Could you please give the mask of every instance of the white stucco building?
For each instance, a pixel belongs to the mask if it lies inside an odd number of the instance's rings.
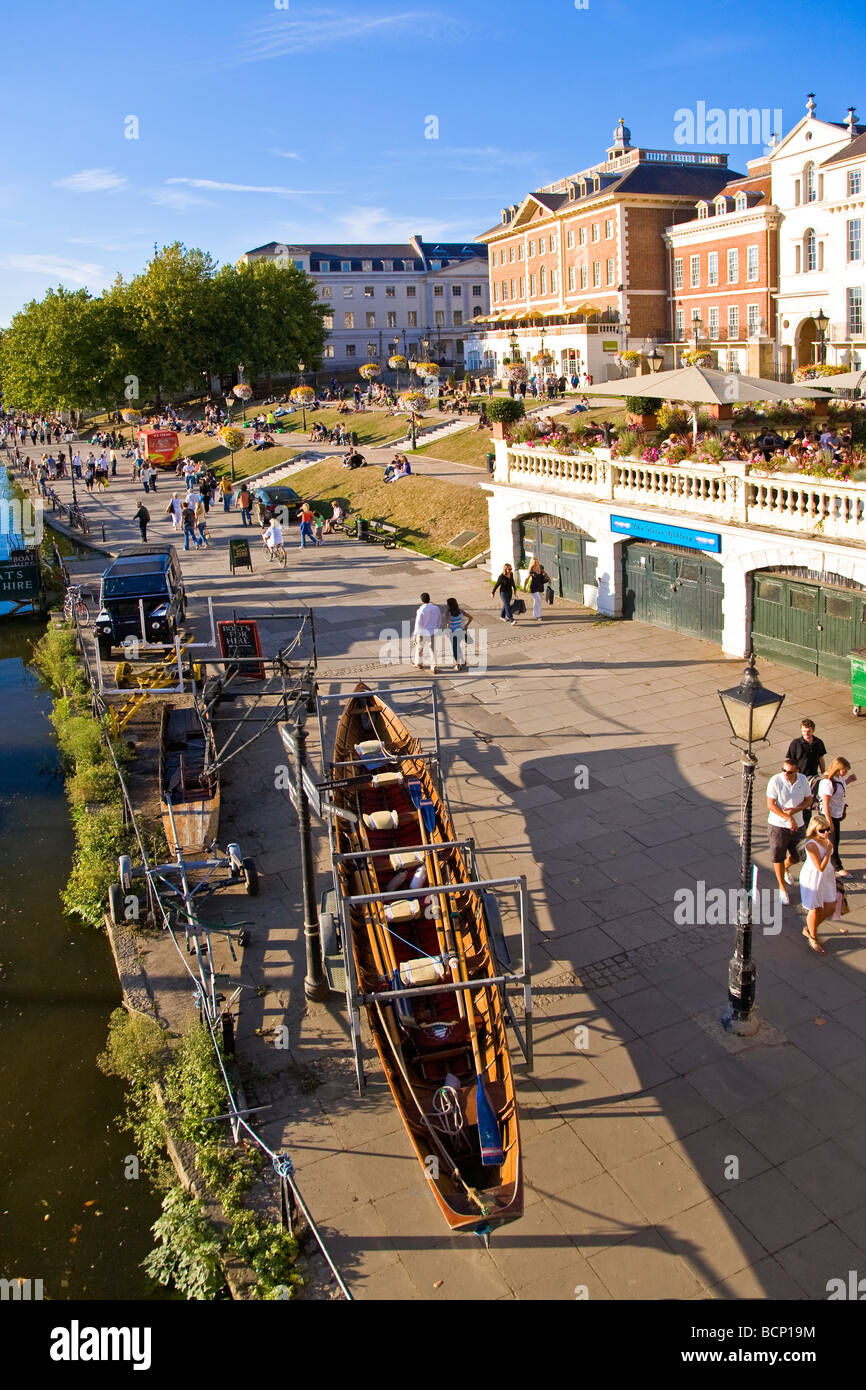
[[[773,202],[781,214],[776,334],[780,349],[781,374],[814,362],[821,351],[815,317],[822,312],[829,320],[823,354],[828,363],[854,367],[866,362],[863,314],[864,279],[863,236],[866,213],[866,135],[849,107],[847,122],[826,121],[817,117],[814,98],[810,96],[805,116],[782,140],[770,157]]]

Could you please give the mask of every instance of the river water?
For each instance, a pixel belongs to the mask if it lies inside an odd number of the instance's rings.
[[[42,1279],[45,1299],[134,1299],[167,1296],[147,1279],[139,1265],[154,1243],[149,1230],[160,1209],[144,1178],[126,1179],[124,1159],[132,1152],[132,1137],[115,1123],[125,1096],[121,1081],[101,1075],[94,1060],[105,1045],[108,1017],[122,1000],[107,937],[63,914],[58,897],[68,875],[73,838],[49,713],[50,694],[26,663],[42,628],[38,623],[0,616],[0,709],[2,713],[2,755],[0,759],[0,1139],[0,1278]]]

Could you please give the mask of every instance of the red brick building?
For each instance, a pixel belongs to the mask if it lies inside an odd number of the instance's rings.
[[[765,157],[748,163],[748,176],[731,181],[713,198],[703,198],[696,203],[696,217],[669,227],[664,236],[668,258],[668,304],[667,343],[670,365],[674,365],[684,348],[698,344],[713,351],[719,368],[759,375],[773,374],[774,297],[778,290],[779,229],[782,216],[771,200],[769,160]]]
[[[552,370],[570,377],[575,370],[591,372],[596,381],[605,380],[618,353],[628,347],[649,351],[653,343],[669,339],[668,252],[664,237],[670,225],[692,220],[698,199],[711,203],[731,179],[726,155],[632,148],[629,131],[620,120],[605,161],[526,195],[521,203],[502,210],[501,221],[476,239],[489,247],[490,327],[466,347],[488,353],[488,365],[496,366],[516,348],[523,357],[535,355],[541,345],[553,355]]]

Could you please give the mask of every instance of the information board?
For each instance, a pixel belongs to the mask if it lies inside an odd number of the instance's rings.
[[[230,571],[233,575],[237,568],[248,568],[252,573],[253,569],[249,541],[243,538],[234,538],[229,540]]]
[[[235,667],[231,666],[227,667],[227,675],[237,670],[244,677],[252,679],[265,679],[265,666],[261,660],[253,664],[250,658],[261,658],[262,652],[257,624],[254,620],[234,619],[217,621],[218,641],[222,657],[229,661],[233,658],[245,659],[242,665]]]
[[[18,563],[11,561],[1,561],[0,566],[0,598],[19,602],[23,602],[38,597],[41,590],[41,577],[39,563]]]

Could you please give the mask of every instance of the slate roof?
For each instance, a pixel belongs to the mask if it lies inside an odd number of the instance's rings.
[[[846,146],[822,162],[821,167],[844,162],[856,158],[866,156],[866,132],[862,126],[856,128],[861,132]]]

